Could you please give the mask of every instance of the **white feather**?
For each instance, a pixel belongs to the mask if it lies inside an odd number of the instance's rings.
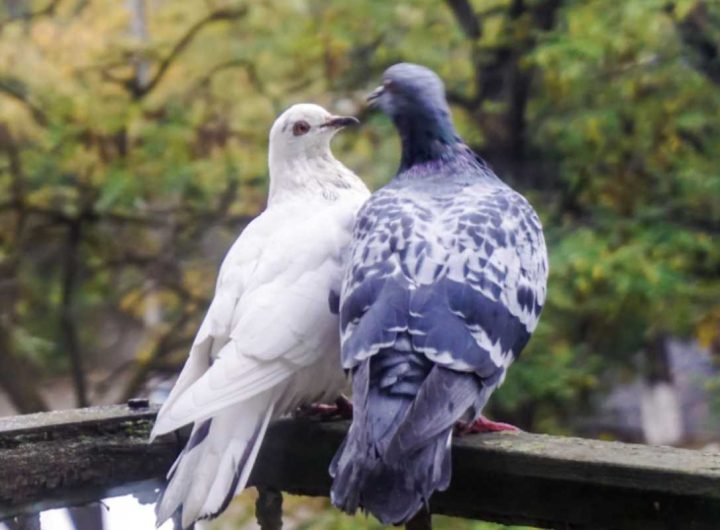
[[[209,433],[201,443],[182,454],[157,511],[159,524],[182,506],[183,527],[201,517],[214,516],[222,506],[239,472],[236,489],[244,488],[269,421],[292,410],[300,404],[337,396],[346,383],[339,360],[338,317],[331,313],[328,300],[331,289],[339,293],[344,255],[349,242],[355,215],[370,193],[356,176],[332,157],[329,147],[333,127],[320,127],[332,117],[323,108],[313,105],[296,105],[280,116],[271,129],[269,155],[271,184],[268,208],[246,228],[229,251],[220,269],[215,297],[200,328],[183,371],[158,416],[152,437],[211,418]],[[312,126],[306,135],[294,136],[293,125],[302,119]]]

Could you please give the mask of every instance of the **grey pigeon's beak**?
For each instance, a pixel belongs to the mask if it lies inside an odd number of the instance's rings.
[[[366,100],[369,105],[374,105],[376,100],[384,93],[385,87],[381,85],[375,89],[367,96]]]
[[[338,129],[346,126],[355,125],[359,124],[360,122],[357,118],[350,116],[332,116],[321,126],[324,127],[336,128]]]

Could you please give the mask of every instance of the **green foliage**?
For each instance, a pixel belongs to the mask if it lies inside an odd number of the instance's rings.
[[[339,112],[360,114],[364,127],[341,134],[335,142],[335,153],[376,188],[391,178],[398,159],[398,140],[388,119],[364,110],[364,96],[388,64],[402,60],[425,63],[444,76],[461,135],[495,164],[501,174],[533,200],[545,222],[551,258],[550,296],[537,333],[493,404],[497,412],[547,430],[572,431],[572,419],[598,389],[609,366],[622,366],[654,337],[667,333],[716,341],[720,327],[720,247],[715,243],[720,229],[720,186],[716,153],[720,152],[720,92],[703,53],[719,36],[717,5],[694,0],[676,1],[673,12],[660,0],[614,2],[478,0],[469,4],[476,18],[459,16],[446,4],[425,0],[414,2],[232,1],[163,3],[61,2],[49,12],[39,0],[1,14],[0,51],[0,272],[14,281],[1,321],[12,327],[16,354],[56,372],[68,369],[68,322],[77,335],[80,353],[115,350],[103,331],[108,321],[129,320],[135,333],[135,372],[124,393],[132,393],[149,373],[172,371],[183,355],[212,290],[215,271],[223,251],[251,215],[262,209],[267,184],[266,147],[268,129],[277,113],[294,102],[312,100]],[[712,14],[700,27],[710,43],[695,49],[687,29],[702,10]],[[81,231],[77,242],[70,237],[73,226]]]
[[[174,372],[184,355],[214,286],[215,271],[224,251],[250,217],[263,208],[267,186],[266,147],[268,130],[276,115],[292,103],[312,100],[337,112],[361,115],[364,127],[342,133],[334,143],[335,154],[376,189],[392,176],[399,157],[398,141],[389,120],[364,108],[364,97],[387,65],[404,60],[432,66],[445,79],[460,134],[496,166],[500,174],[532,200],[544,221],[551,259],[549,296],[541,323],[523,356],[491,402],[492,414],[544,432],[573,432],[575,418],[602,389],[609,369],[630,369],[629,358],[663,333],[698,338],[704,345],[720,344],[720,185],[717,154],[720,150],[720,10],[716,2],[648,0],[623,1],[477,0],[468,3],[471,15],[454,13],[449,4],[433,1],[215,0],[207,2],[29,1],[4,3],[0,15],[0,334],[12,332],[14,354],[44,373],[67,373],[72,349],[98,367],[128,355],[135,361],[111,379],[121,397],[134,394],[150,374]],[[327,529],[381,528],[373,520],[326,510],[327,500],[288,499],[288,516],[300,528]],[[251,501],[245,495],[231,507],[236,517],[215,522],[215,527],[252,521]],[[500,526],[437,517],[436,527],[490,530]]]
[[[564,10],[562,22],[555,31],[543,36],[530,61],[542,72],[536,98],[531,102],[530,121],[533,137],[555,160],[561,187],[553,205],[538,203],[545,213],[551,257],[550,294],[544,320],[532,351],[564,360],[569,350],[580,374],[561,363],[556,372],[573,390],[561,385],[554,394],[567,404],[584,387],[591,390],[610,362],[628,363],[632,353],[642,350],[653,337],[666,333],[699,337],[707,345],[718,332],[717,302],[720,291],[720,247],[712,242],[720,230],[720,177],[713,161],[720,143],[720,127],[715,117],[720,109],[720,90],[687,63],[685,47],[661,1],[637,1],[620,3],[574,2]],[[523,380],[541,378],[549,372],[513,374]],[[525,373],[534,368],[528,364],[518,370]],[[576,376],[575,385],[566,378]]]

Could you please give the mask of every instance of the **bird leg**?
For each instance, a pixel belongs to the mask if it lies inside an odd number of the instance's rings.
[[[353,415],[353,406],[351,401],[344,395],[340,395],[336,400],[334,404],[314,403],[300,407],[299,412],[301,416],[312,417],[316,417],[322,421],[327,421],[338,418],[343,419],[352,419]]]
[[[405,526],[405,530],[432,530],[432,522],[431,515],[427,507],[423,507],[407,522]]]
[[[283,501],[282,492],[272,488],[258,487],[258,495],[255,506],[256,512],[256,519],[258,524],[262,530],[281,530],[283,526],[282,515],[282,505]]]
[[[458,422],[456,425],[456,433],[459,435],[479,433],[500,432],[505,431],[516,432],[521,432],[521,429],[513,425],[506,423],[492,421],[481,415],[474,422]]]
[[[340,417],[344,419],[353,419],[353,405],[351,400],[345,395],[341,394],[335,401]]]

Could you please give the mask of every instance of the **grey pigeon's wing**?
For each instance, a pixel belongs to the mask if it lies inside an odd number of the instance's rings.
[[[384,348],[393,346],[398,337],[410,337],[413,349],[437,364],[455,370],[477,373],[490,386],[500,381],[509,365],[524,347],[537,323],[546,295],[547,257],[541,226],[536,213],[523,197],[500,182],[474,181],[404,189],[403,183],[392,184],[372,196],[361,211],[356,222],[350,259],[343,284],[341,320],[343,366],[350,368]]]

